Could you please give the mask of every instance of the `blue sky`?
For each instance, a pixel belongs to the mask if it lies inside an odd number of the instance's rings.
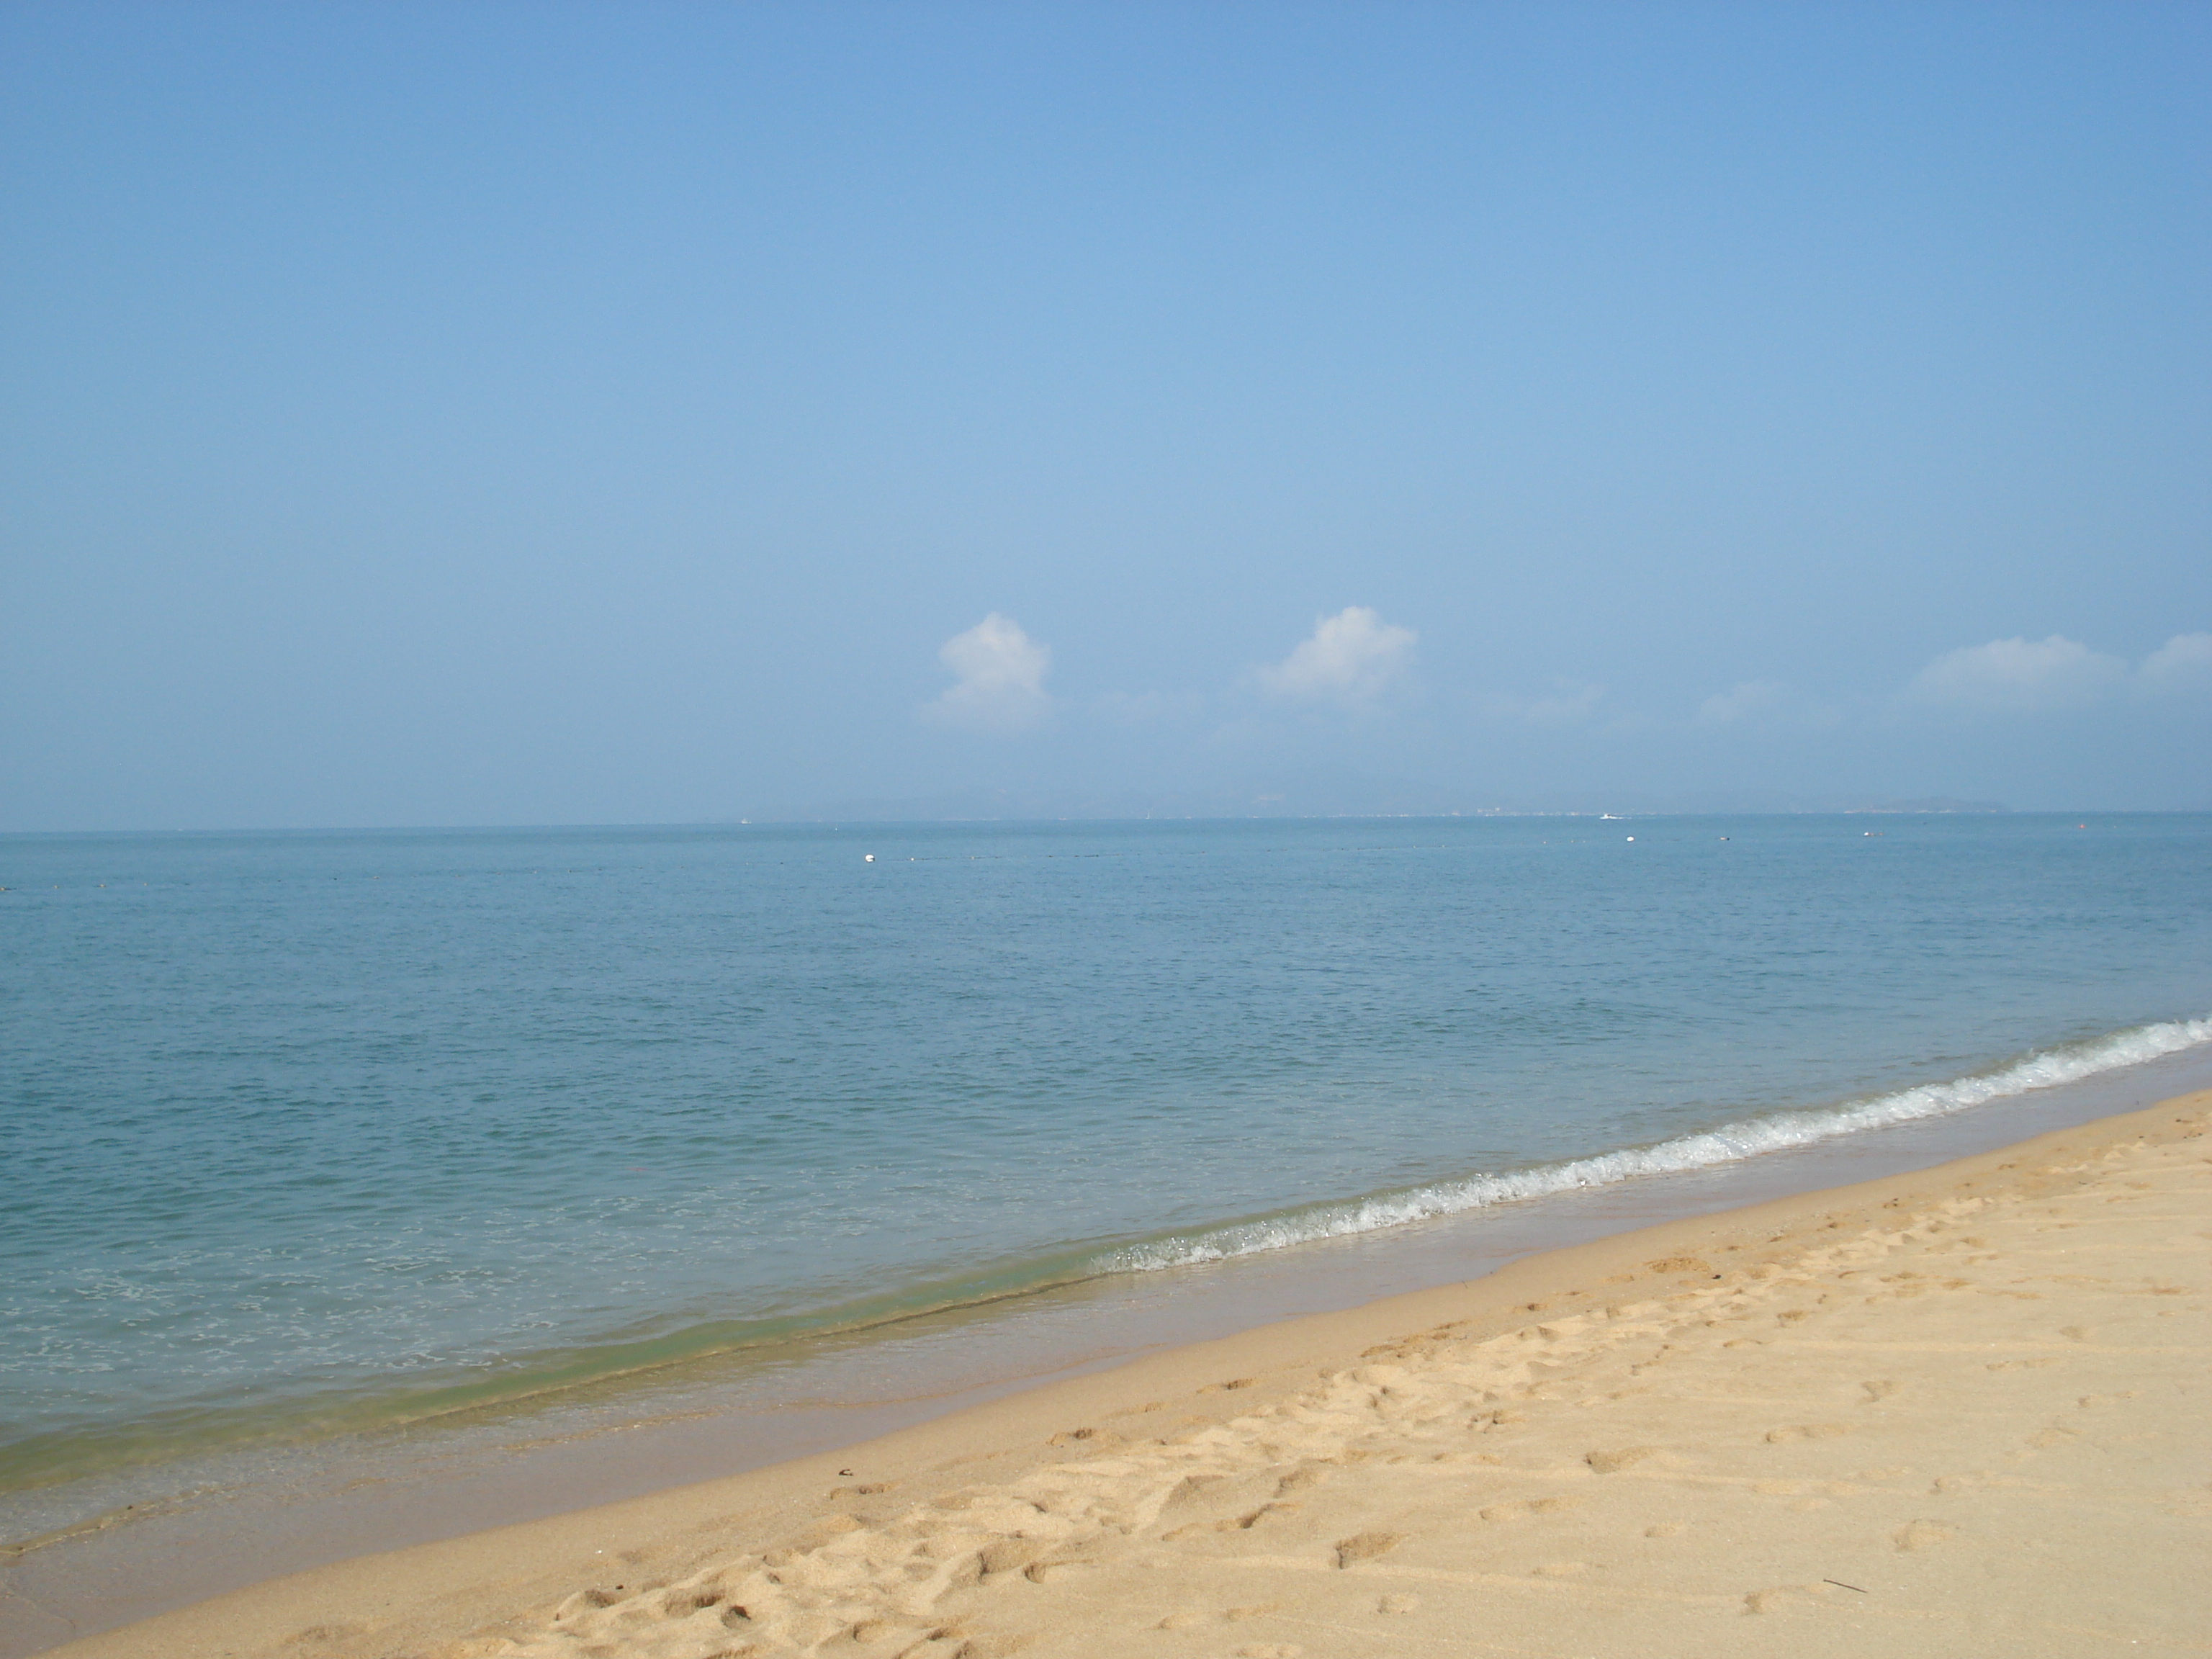
[[[1416,781],[1481,805],[1577,793],[1965,795],[2055,808],[2212,807],[2212,12],[2198,5],[71,4],[0,12],[0,182],[3,182],[0,830],[693,821],[821,801],[977,790],[1274,793],[1313,775]]]

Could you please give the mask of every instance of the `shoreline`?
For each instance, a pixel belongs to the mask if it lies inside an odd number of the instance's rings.
[[[1008,1310],[1063,1297],[1079,1299],[1127,1275],[1236,1267],[1279,1252],[1345,1247],[1372,1234],[1385,1250],[1427,1226],[1473,1224],[1573,1201],[1589,1188],[1663,1188],[1669,1178],[1733,1172],[1829,1147],[1851,1158],[1898,1129],[1963,1121],[1983,1108],[2027,1108],[2056,1098],[2109,1095],[2102,1084],[2212,1048],[2212,1019],[2172,1018],[2039,1048],[1986,1069],[1808,1106],[1765,1109],[1660,1139],[1306,1203],[1252,1216],[1205,1221],[1124,1242],[1068,1245],[1031,1259],[987,1264],[977,1273],[849,1300],[777,1320],[725,1318],[641,1336],[514,1355],[480,1376],[448,1373],[400,1389],[394,1379],[334,1397],[277,1397],[171,1413],[191,1425],[163,1431],[173,1449],[149,1459],[120,1449],[151,1438],[146,1421],[85,1425],[10,1443],[0,1458],[0,1551],[40,1547],[49,1539],[105,1523],[99,1511],[24,1530],[10,1504],[35,1510],[38,1493],[110,1488],[112,1512],[150,1496],[133,1478],[168,1466],[219,1470],[225,1460],[380,1440],[525,1416],[628,1389],[647,1398],[669,1379],[783,1364],[790,1355],[872,1342],[930,1322],[970,1322],[979,1331]],[[773,1323],[790,1328],[771,1336],[755,1330]]]
[[[347,1559],[529,1522],[851,1446],[988,1402],[1199,1342],[1484,1278],[1515,1261],[1655,1224],[1908,1173],[2212,1085],[2212,1054],[2201,1046],[1990,1102],[1703,1168],[1656,1174],[1237,1258],[1107,1278],[1028,1294],[980,1309],[954,1308],[792,1351],[781,1364],[678,1366],[556,1395],[535,1407],[442,1419],[386,1437],[348,1437],[175,1472],[159,1486],[76,1506],[58,1527],[22,1526],[20,1493],[14,1543],[0,1548],[0,1659],[19,1659],[67,1640]]]
[[[1814,1237],[1960,1203],[1992,1203],[2070,1157],[2077,1167],[2087,1147],[2173,1145],[2203,1121],[2210,1091],[2043,1134],[1928,1168],[1674,1219],[1527,1256],[1468,1282],[1416,1291],[1142,1355],[798,1460],[542,1519],[317,1567],[48,1650],[68,1659],[100,1659],[154,1650],[177,1656],[464,1651],[453,1644],[477,1631],[471,1652],[533,1652],[553,1607],[605,1577],[609,1556],[623,1562],[620,1603],[635,1594],[631,1578],[680,1583],[747,1551],[830,1530],[799,1553],[829,1551],[837,1537],[902,1525],[887,1511],[931,1504],[942,1487],[1008,1492],[1078,1451],[1136,1443],[1128,1426],[1154,1427],[1169,1410],[1175,1432],[1148,1442],[1182,1447],[1297,1407],[1331,1376],[1358,1369],[1364,1351],[1445,1325],[1457,1344],[1509,1341],[1540,1311],[1548,1324],[1587,1319],[1621,1297],[1707,1295],[1708,1275],[1656,1273],[1669,1263],[1729,1254],[1720,1282],[1734,1290],[1758,1268],[1802,1255]],[[960,1644],[927,1638],[917,1651],[951,1654]]]

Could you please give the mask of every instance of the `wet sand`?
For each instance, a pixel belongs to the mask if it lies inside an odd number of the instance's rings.
[[[1269,1324],[1480,1279],[1515,1261],[1660,1223],[1911,1172],[2212,1086],[2212,1056],[2194,1051],[1971,1109],[1689,1172],[1653,1176],[1221,1262],[1104,1279],[760,1352],[738,1352],[403,1430],[153,1466],[106,1485],[13,1492],[0,1505],[0,1659],[12,1659],[284,1576],[352,1559],[533,1521],[838,1449],[1041,1385]]]
[[[2212,1094],[2198,1094],[1925,1170],[1669,1223],[1524,1260],[1484,1279],[1200,1342],[1000,1400],[841,1451],[575,1513],[317,1568],[53,1650],[66,1657],[488,1659],[495,1655],[701,1659],[790,1654],[955,1656],[1504,1654],[2212,1652]]]

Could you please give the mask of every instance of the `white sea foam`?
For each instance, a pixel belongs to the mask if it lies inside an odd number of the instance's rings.
[[[1118,1249],[1100,1259],[1098,1271],[1143,1271],[1218,1261],[1327,1238],[1365,1233],[1446,1215],[1650,1176],[1710,1168],[1769,1152],[1814,1145],[1867,1130],[1954,1113],[2004,1097],[2059,1085],[2212,1042],[2212,1018],[2152,1024],[2077,1044],[2039,1051],[2001,1069],[1816,1109],[1776,1113],[1644,1146],[1498,1174],[1486,1174]]]

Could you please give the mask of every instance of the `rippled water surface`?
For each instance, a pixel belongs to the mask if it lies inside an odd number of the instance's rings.
[[[219,1433],[312,1431],[1109,1271],[1168,1266],[1792,1144],[1993,1099],[2212,1037],[2212,818],[2008,817],[1437,820],[0,838],[0,1117],[8,1186],[0,1214],[0,1485],[42,1480]]]

